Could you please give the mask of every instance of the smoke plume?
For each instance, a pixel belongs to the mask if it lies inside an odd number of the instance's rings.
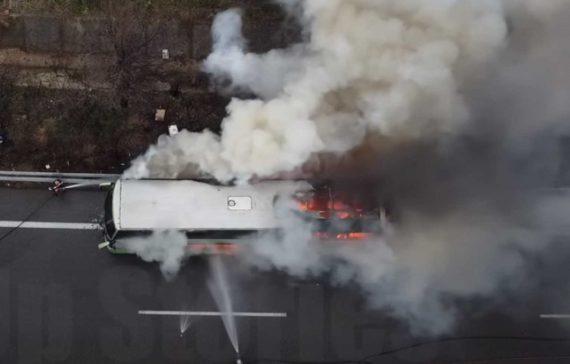
[[[393,225],[381,238],[357,246],[322,246],[312,240],[312,226],[291,211],[295,209],[283,199],[277,208],[285,235],[262,235],[255,238],[245,259],[260,269],[279,269],[299,277],[327,274],[337,283],[357,282],[373,305],[408,321],[414,331],[439,334],[452,328],[458,313],[452,300],[477,296],[493,296],[506,287],[524,287],[531,280],[526,274],[526,256],[542,251],[567,220],[569,204],[545,190],[558,182],[560,162],[558,144],[568,130],[564,122],[570,111],[569,44],[564,40],[570,30],[566,21],[570,8],[565,1],[473,0],[456,1],[436,0],[305,0],[280,0],[287,10],[299,17],[307,38],[304,42],[263,54],[251,54],[241,33],[242,22],[240,10],[228,10],[217,17],[213,27],[214,48],[203,67],[222,92],[253,93],[257,99],[232,99],[220,134],[183,132],[173,137],[164,137],[134,162],[126,177],[185,177],[198,170],[224,181],[281,175],[298,175],[301,170],[316,176],[342,180],[356,191],[371,191],[380,204],[391,200]],[[371,180],[375,188],[363,187],[358,180]]]
[[[313,0],[302,3],[303,22],[309,30],[310,38],[306,43],[260,55],[247,53],[241,33],[240,11],[230,10],[218,16],[213,26],[214,50],[203,66],[216,79],[227,79],[234,88],[246,89],[259,95],[260,99],[250,100],[233,99],[228,106],[228,116],[222,121],[222,134],[184,132],[172,138],[164,138],[144,156],[135,161],[127,176],[132,177],[179,177],[193,165],[223,181],[236,177],[246,180],[253,176],[267,176],[280,172],[292,170],[306,162],[313,154],[325,152],[342,153],[358,145],[369,132],[401,137],[428,137],[457,132],[467,120],[468,114],[461,88],[463,76],[480,68],[503,47],[507,30],[500,4],[496,1],[370,1]]]
[[[164,277],[168,280],[173,279],[181,268],[183,260],[186,256],[187,239],[184,233],[168,230],[166,231],[156,231],[149,237],[144,237],[128,238],[122,239],[116,243],[118,249],[123,249],[131,253],[136,254],[145,261],[150,262],[158,262],[160,265],[160,269]]]

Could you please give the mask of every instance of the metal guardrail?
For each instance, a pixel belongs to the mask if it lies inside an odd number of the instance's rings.
[[[36,172],[14,171],[0,171],[0,175],[24,176],[45,177],[58,177],[83,178],[97,178],[101,179],[110,178],[117,178],[121,176],[118,174],[105,174],[83,173],[69,173],[47,172]]]
[[[106,182],[110,182],[119,179],[121,175],[117,174],[102,174],[80,173],[68,173],[46,172],[31,172],[9,171],[0,171],[0,181],[9,182],[28,182],[49,183],[58,178],[67,183],[82,183],[87,181]]]

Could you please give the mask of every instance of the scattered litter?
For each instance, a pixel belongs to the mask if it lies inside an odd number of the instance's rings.
[[[176,124],[171,124],[168,129],[170,137],[171,136],[173,136],[179,133],[179,130]]]
[[[168,60],[170,58],[169,55],[169,50],[167,49],[162,49],[162,59],[164,60]]]
[[[45,167],[46,170],[50,170],[51,168],[50,164],[46,164]]]
[[[166,109],[164,109],[160,108],[156,110],[155,117],[155,121],[160,122],[164,121],[165,119]]]

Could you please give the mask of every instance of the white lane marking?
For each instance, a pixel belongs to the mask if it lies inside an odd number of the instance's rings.
[[[52,229],[75,230],[99,230],[100,228],[99,224],[89,223],[75,223],[53,222],[39,222],[29,221],[22,223],[22,221],[0,221],[0,228],[13,228],[17,227],[25,229]]]
[[[228,314],[224,312],[214,311],[161,311],[143,310],[139,310],[138,313],[140,315],[148,315],[171,316],[215,316],[217,317],[226,315]],[[240,317],[264,317],[279,318],[283,318],[287,317],[287,313],[283,312],[234,312],[231,316]]]
[[[540,318],[545,319],[570,319],[570,314],[542,314],[541,313]]]

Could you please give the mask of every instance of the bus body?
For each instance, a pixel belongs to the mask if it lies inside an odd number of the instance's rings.
[[[297,200],[300,214],[314,222],[318,222],[315,236],[319,238],[358,239],[368,236],[362,227],[362,221],[372,221],[372,226],[377,226],[378,212],[373,208],[358,207],[352,209],[345,203],[335,200],[336,194],[328,187],[316,186],[306,181],[264,181],[253,185],[235,186],[224,186],[197,180],[118,180],[112,187],[105,200],[104,232],[106,241],[100,246],[106,246],[112,253],[127,253],[118,249],[115,243],[123,239],[150,235],[154,231],[176,230],[185,233],[189,244],[189,250],[196,253],[209,252],[232,252],[231,248],[252,234],[267,231],[277,231],[280,227],[276,212],[275,203],[282,196],[293,197]],[[344,232],[331,232],[331,220],[343,220]]]

